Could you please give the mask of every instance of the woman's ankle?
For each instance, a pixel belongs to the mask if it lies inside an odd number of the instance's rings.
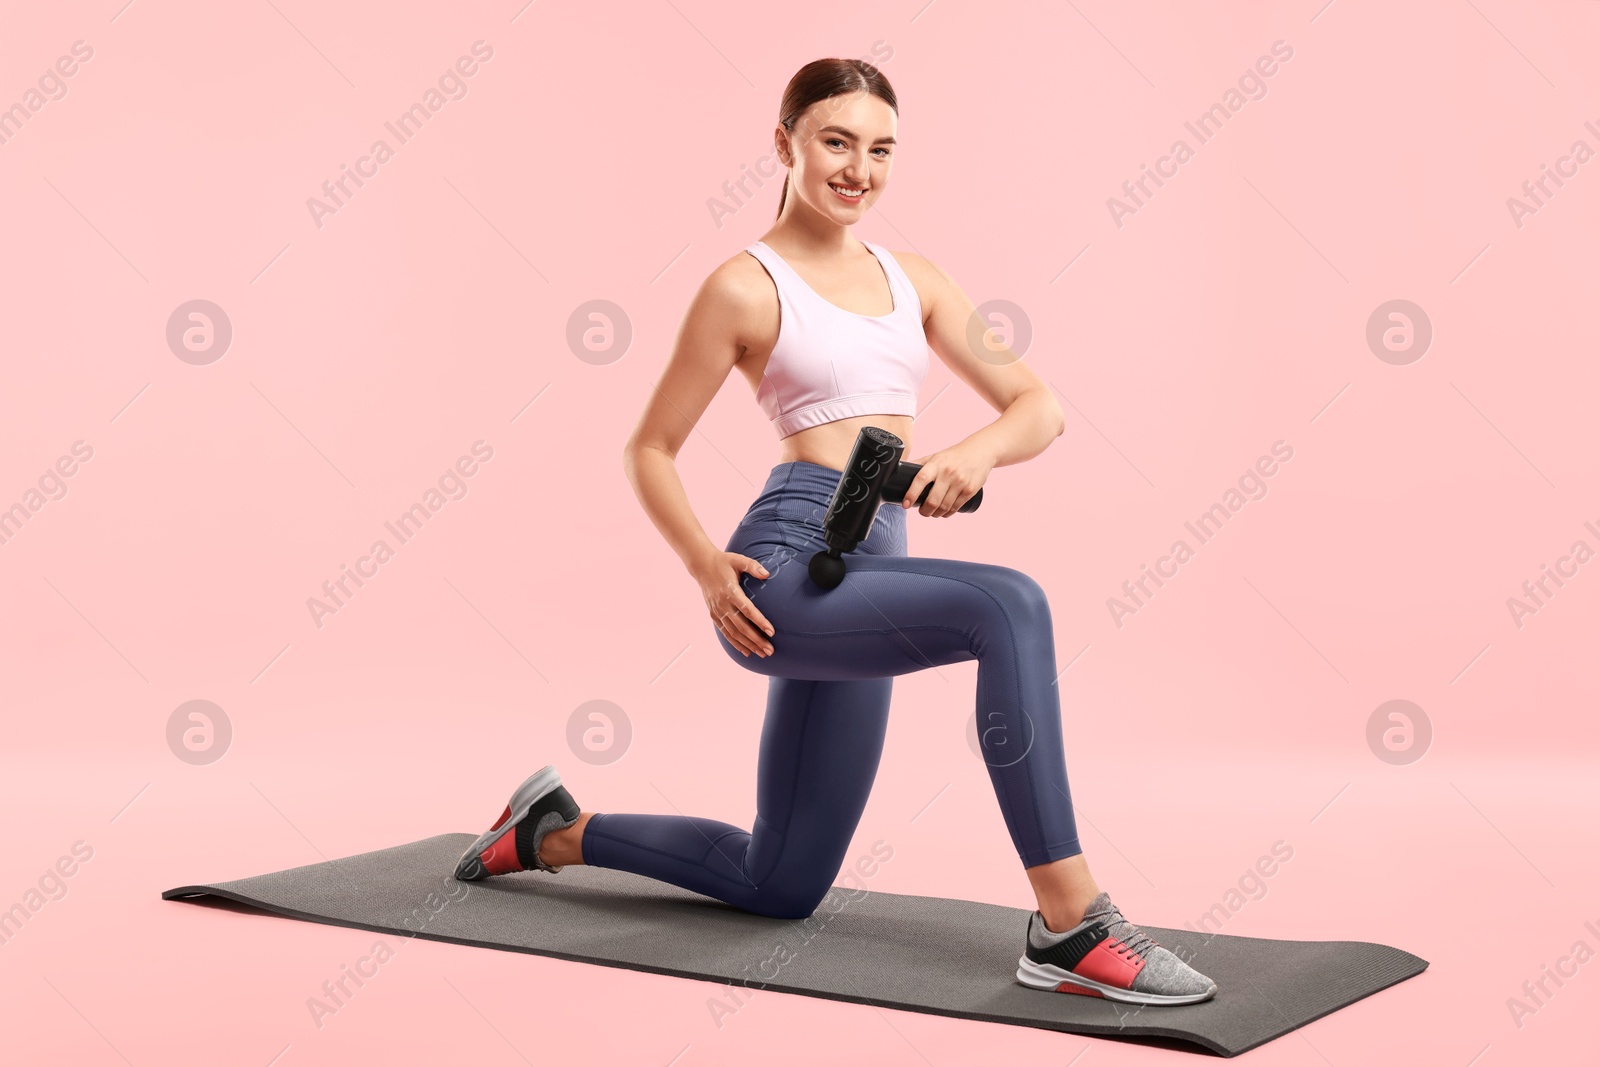
[[[577,821],[571,826],[548,832],[541,840],[538,855],[540,860],[552,866],[582,865],[584,861],[582,851],[582,836],[587,823],[594,813],[581,811]]]
[[[1041,901],[1038,909],[1045,922],[1046,929],[1053,933],[1062,933],[1082,923],[1089,902],[1094,898],[1092,897],[1079,903],[1065,903],[1056,901],[1046,902]]]
[[[1087,908],[1101,890],[1089,870],[1086,858],[1081,852],[1070,857],[1026,868],[1038,905],[1038,909],[1050,931],[1061,932],[1071,929],[1082,922]]]

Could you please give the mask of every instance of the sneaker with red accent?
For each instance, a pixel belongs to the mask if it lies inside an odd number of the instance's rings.
[[[1216,983],[1196,970],[1127,921],[1103,891],[1090,904],[1081,923],[1066,932],[1049,931],[1037,910],[1030,916],[1026,950],[1020,960],[1015,980],[1029,987],[1145,1005],[1175,1005],[1197,1003],[1213,997],[1217,990]]]
[[[575,824],[580,814],[580,808],[562,784],[554,767],[547,765],[526,779],[514,793],[504,812],[494,824],[472,844],[460,858],[454,875],[457,880],[472,881],[496,875],[536,869],[554,873],[563,869],[560,865],[549,865],[537,857],[540,843],[546,833]]]

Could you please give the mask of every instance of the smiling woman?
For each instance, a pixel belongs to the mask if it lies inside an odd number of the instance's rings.
[[[848,152],[853,152],[865,135],[835,122],[836,116],[856,100],[854,94],[865,93],[877,97],[898,116],[898,104],[894,91],[878,69],[862,61],[835,61],[838,66],[818,62],[803,68],[788,85],[780,109],[780,126],[791,135],[790,144],[799,143],[806,152],[807,170],[828,171],[835,169]],[[866,195],[878,188],[859,181],[855,175],[840,174],[837,181],[822,179],[841,201],[862,209],[877,196]],[[886,132],[869,141],[873,168],[881,164],[881,178],[886,182],[895,138]],[[782,217],[796,160],[794,152],[780,149],[779,158],[789,170],[780,193],[777,217]],[[821,150],[809,151],[819,145]]]
[[[575,864],[622,870],[664,881],[774,919],[805,919],[826,899],[864,811],[885,741],[894,676],[977,660],[976,717],[985,725],[980,746],[1006,830],[1037,897],[1014,978],[1033,988],[1146,1004],[1191,1004],[1213,996],[1217,986],[1129,923],[1091,877],[1079,840],[1067,778],[1050,605],[1041,584],[1020,570],[991,563],[910,555],[906,540],[907,510],[931,518],[952,516],[981,489],[992,468],[1033,458],[1062,433],[1065,416],[1048,386],[1004,345],[977,350],[969,341],[976,309],[948,275],[923,257],[859,240],[851,229],[886,191],[897,144],[898,99],[880,69],[860,60],[829,58],[805,64],[785,89],[772,139],[787,175],[776,221],[765,234],[719,265],[694,296],[665,367],[623,452],[624,468],[645,511],[697,583],[718,643],[733,663],[770,679],[758,759],[755,818],[749,830],[700,815],[582,810],[549,765],[518,786],[499,818],[461,856],[454,876],[463,880]],[[1001,416],[947,447],[923,456],[902,500],[880,504],[841,584],[824,596],[800,562],[825,547],[820,523],[861,430],[871,425],[909,442],[930,348]],[[781,459],[723,546],[710,539],[693,514],[674,460],[734,369],[746,377],[778,438]]]
[[[787,166],[780,158],[780,150],[775,146],[773,150],[759,157],[751,163],[740,164],[740,177],[722,182],[719,196],[709,197],[706,202],[708,214],[716,229],[721,230],[726,222],[753,201],[752,186],[758,194],[780,169],[784,170],[787,184]],[[860,58],[863,63],[874,64],[880,67],[894,57],[894,48],[883,39],[875,41],[870,54]],[[818,111],[825,113],[835,110],[846,97],[838,96],[821,101],[817,106]]]

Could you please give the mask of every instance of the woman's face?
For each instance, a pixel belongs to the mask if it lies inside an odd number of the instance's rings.
[[[797,196],[818,213],[842,225],[854,224],[885,188],[891,168],[897,122],[895,111],[882,99],[865,91],[831,97],[813,104],[796,123],[792,134],[778,127],[780,145],[786,134],[792,155],[786,162],[791,167],[789,196]]]

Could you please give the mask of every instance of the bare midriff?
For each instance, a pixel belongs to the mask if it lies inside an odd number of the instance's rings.
[[[780,440],[780,462],[802,460],[838,470],[844,469],[862,427],[872,425],[891,432],[906,443],[903,459],[912,459],[911,438],[914,416],[882,414],[848,417],[798,431]]]

